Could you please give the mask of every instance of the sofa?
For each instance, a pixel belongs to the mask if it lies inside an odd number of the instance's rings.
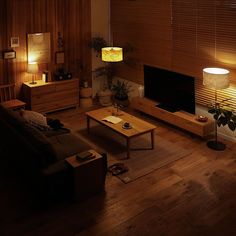
[[[0,120],[1,140],[0,155],[1,161],[10,171],[20,177],[18,178],[27,185],[27,189],[33,191],[38,196],[46,198],[53,198],[57,196],[69,196],[72,191],[73,175],[65,159],[80,152],[81,152],[92,148],[77,136],[73,134],[70,130],[63,127],[57,129],[41,130],[31,124],[21,116],[20,112],[6,109],[0,105]],[[107,164],[106,154],[102,153],[104,165],[103,167],[104,179],[104,183],[106,174]]]

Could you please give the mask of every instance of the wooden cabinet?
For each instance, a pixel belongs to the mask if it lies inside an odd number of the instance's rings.
[[[196,120],[196,115],[191,114],[184,111],[170,112],[160,108],[156,107],[157,103],[146,98],[144,98],[136,97],[131,100],[131,107],[135,109],[143,112],[159,119],[169,123],[193,133],[202,137],[206,136],[213,132],[214,128],[214,123],[211,119],[206,122],[200,122]]]
[[[30,84],[30,82],[23,83],[23,88],[24,100],[27,104],[27,108],[39,112],[50,112],[66,108],[78,106],[79,102],[79,79],[69,79],[71,80],[58,81],[48,82],[46,83],[41,80],[37,80],[37,84]]]

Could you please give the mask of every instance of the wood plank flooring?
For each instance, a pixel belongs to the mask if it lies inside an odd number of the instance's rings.
[[[5,202],[1,201],[0,235],[59,235],[90,236],[97,235],[101,236],[148,235],[154,235],[169,236],[178,235],[182,236],[189,235],[205,236],[210,235],[229,236],[236,235],[236,144],[225,140],[221,140],[227,145],[227,150],[219,152],[208,149],[205,140],[146,116],[149,121],[157,123],[157,131],[158,135],[191,151],[190,155],[167,166],[153,172],[128,184],[124,184],[117,178],[108,174],[106,182],[106,192],[95,196],[81,203],[72,202],[68,203],[58,203],[46,209],[34,210],[24,207],[22,198],[19,202],[4,198]],[[49,115],[58,118],[68,127],[79,127],[80,123],[85,121],[84,111],[71,109]],[[0,192],[4,191],[3,185]]]

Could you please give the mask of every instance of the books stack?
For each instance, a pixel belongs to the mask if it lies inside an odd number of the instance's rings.
[[[82,152],[81,152],[76,155],[76,159],[79,161],[85,161],[95,158],[95,157],[94,153],[93,153],[89,151],[84,151]]]

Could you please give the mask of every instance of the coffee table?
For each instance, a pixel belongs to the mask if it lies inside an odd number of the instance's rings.
[[[154,129],[157,127],[141,119],[134,116],[123,111],[119,111],[118,115],[115,115],[121,119],[122,119],[119,123],[115,124],[109,123],[111,122],[103,121],[105,117],[113,115],[115,108],[113,107],[105,107],[103,108],[102,108],[86,112],[87,120],[87,128],[88,134],[90,131],[90,121],[91,119],[111,129],[122,136],[126,139],[127,158],[130,158],[130,140],[135,137],[138,136],[148,133],[150,133],[151,137],[151,147],[148,149],[154,149]],[[128,129],[124,129],[123,126],[124,122],[128,122],[131,124],[132,128]],[[141,147],[138,149],[143,150],[145,149]]]

